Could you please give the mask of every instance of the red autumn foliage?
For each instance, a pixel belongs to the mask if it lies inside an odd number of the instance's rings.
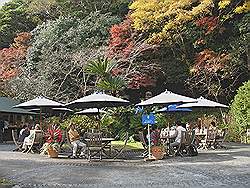
[[[204,70],[207,72],[214,73],[218,71],[218,70],[222,70],[226,65],[230,59],[230,57],[229,55],[224,53],[218,54],[213,51],[214,50],[208,49],[206,49],[201,52],[197,54],[195,59],[196,63],[194,67],[194,72],[198,72],[202,70]]]
[[[154,86],[156,82],[156,80],[149,76],[145,74],[136,74],[134,75],[130,75],[132,76],[130,81],[128,85],[128,88],[133,89],[140,89],[141,87],[145,87],[145,88],[147,87]]]
[[[0,50],[0,81],[4,81],[8,80],[17,75],[18,71],[18,66],[21,61],[24,60],[27,52],[28,45],[28,41],[31,37],[31,34],[26,32],[24,32],[19,34],[18,34],[16,38],[13,40],[15,41],[10,48],[5,48]]]
[[[198,28],[199,27],[205,29],[206,33],[204,34],[206,35],[212,32],[218,25],[219,20],[218,17],[212,16],[206,16],[208,17],[204,17],[200,19],[195,22]]]
[[[131,21],[128,17],[127,19],[122,22],[122,23],[115,25],[112,26],[110,30],[110,36],[108,52],[109,57],[113,57],[117,56],[128,57],[134,46],[134,41],[132,35],[133,31],[132,33]]]

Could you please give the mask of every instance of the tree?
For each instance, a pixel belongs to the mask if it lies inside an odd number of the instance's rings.
[[[235,93],[235,88],[238,88],[240,84],[248,79],[249,74],[247,69],[248,53],[249,30],[247,26],[247,20],[249,20],[249,3],[244,0],[194,0],[172,0],[168,1],[160,0],[136,0],[130,5],[132,25],[138,34],[137,35],[142,36],[143,40],[150,45],[154,44],[159,46],[151,54],[151,58],[145,59],[150,62],[154,56],[156,61],[164,73],[163,77],[158,77],[158,79],[163,80],[166,86],[171,85],[178,81],[178,87],[184,85],[192,91],[194,95],[203,94],[230,101]]]
[[[235,141],[241,141],[241,137],[244,136],[244,132],[245,134],[247,128],[250,128],[250,105],[249,101],[250,95],[250,81],[248,81],[244,83],[244,85],[239,88],[230,107],[230,113],[233,117],[233,121],[229,127],[230,132],[232,137],[234,140]]]
[[[27,11],[28,11],[30,15],[35,16],[42,21],[50,20],[54,20],[60,17],[60,16],[69,17],[81,18],[81,19],[87,16],[92,12],[97,12],[97,11],[103,14],[110,12],[113,15],[120,16],[118,17],[123,17],[128,11],[128,6],[129,0],[111,0],[113,1],[107,0],[23,0],[26,2],[27,6]]]
[[[118,64],[109,60],[106,58],[100,59],[102,58],[98,58],[97,60],[90,62],[89,62],[85,68],[86,72],[87,72],[96,76],[97,77],[95,85],[100,89],[102,90],[106,90],[110,91],[114,94],[115,94],[122,90],[126,85],[125,78],[120,75],[113,75],[112,72],[116,67],[117,69]]]
[[[101,14],[97,12],[96,13],[92,13],[84,19],[70,18],[66,18],[62,17],[59,19],[45,23],[36,28],[33,32],[31,47],[29,48],[26,62],[21,67],[21,74],[17,77],[9,82],[9,86],[15,95],[23,99],[29,99],[39,95],[45,95],[52,98],[63,101],[68,101],[79,97],[94,89],[94,86],[90,80],[88,75],[83,71],[83,67],[91,60],[103,55],[106,44],[107,46],[108,31],[111,26],[119,21],[119,19],[108,14]]]
[[[10,46],[13,42],[14,37],[19,33],[24,32],[28,32],[32,30],[36,27],[36,22],[30,17],[29,16],[26,11],[26,7],[22,0],[12,0],[1,7],[0,12],[0,48],[5,48]]]
[[[5,93],[5,96],[8,92],[8,87],[6,87],[6,82],[15,77],[19,72],[19,67],[25,60],[25,59],[27,52],[28,46],[29,48],[28,42],[31,37],[31,34],[26,32],[22,32],[24,33],[19,33],[14,40],[15,41],[10,48],[4,48],[0,50],[0,87],[2,91],[2,93]]]

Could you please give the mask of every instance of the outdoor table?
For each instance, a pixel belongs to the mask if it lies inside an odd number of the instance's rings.
[[[105,150],[105,147],[109,145],[110,144],[112,144],[110,143],[116,139],[114,138],[102,138],[102,152],[106,157],[111,158],[111,151],[109,155]],[[87,138],[83,139],[87,142],[88,142],[91,140]]]

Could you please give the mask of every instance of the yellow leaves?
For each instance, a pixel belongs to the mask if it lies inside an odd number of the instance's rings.
[[[193,8],[191,12],[191,13],[194,17],[198,17],[204,15],[205,15],[211,12],[211,10],[214,6],[213,0],[204,0],[197,6],[193,7]]]
[[[222,0],[218,3],[219,9],[224,9],[232,2],[229,0]]]
[[[195,0],[197,1],[191,0],[135,0],[129,7],[132,11],[130,16],[133,22],[133,26],[136,30],[145,31],[153,31],[150,41],[160,41],[165,40],[169,36],[171,31],[174,30],[181,29],[184,25],[186,23],[197,17],[200,17],[211,12],[211,9],[214,5],[212,0]]]
[[[246,2],[241,6],[236,7],[234,11],[234,13],[238,14],[245,13],[246,13],[250,11],[250,2],[248,2],[250,1]]]

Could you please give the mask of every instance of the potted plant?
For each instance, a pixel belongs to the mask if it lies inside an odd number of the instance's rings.
[[[152,143],[151,151],[152,155],[156,160],[163,159],[165,153],[165,149],[163,145],[161,144],[160,137],[160,131],[155,129],[156,130],[152,130],[151,135],[151,145]]]
[[[52,158],[57,158],[58,156],[59,151],[60,147],[59,143],[54,142],[56,143],[54,143],[50,142],[52,143],[48,144],[47,151],[49,157]]]
[[[43,147],[42,150],[41,154],[45,154],[47,153],[49,157],[54,158],[58,157],[58,154],[60,149],[60,145],[62,141],[62,132],[57,124],[53,124],[48,130],[47,135],[48,136],[46,140],[46,142]]]

